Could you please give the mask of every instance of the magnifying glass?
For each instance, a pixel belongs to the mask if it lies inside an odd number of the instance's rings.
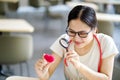
[[[60,45],[67,50],[65,51],[68,52],[69,42],[70,41],[65,38],[61,38],[59,41]]]
[[[60,45],[67,50],[65,51],[68,52],[68,48],[71,42],[72,41],[68,38],[61,38],[59,41]],[[64,62],[67,67],[68,65],[66,61],[66,58],[64,58]]]
[[[66,49],[66,52],[68,52],[68,48],[70,44],[71,41],[69,36],[67,34],[65,37],[60,39],[59,42],[62,47]]]

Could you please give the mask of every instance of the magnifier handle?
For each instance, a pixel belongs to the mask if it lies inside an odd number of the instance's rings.
[[[64,60],[64,64],[68,67],[67,61],[65,57]],[[66,52],[68,52],[68,48],[66,48]]]
[[[68,52],[68,48],[66,48],[66,52]]]

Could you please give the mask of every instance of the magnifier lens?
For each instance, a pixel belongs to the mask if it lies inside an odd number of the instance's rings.
[[[68,46],[68,41],[66,40],[61,40],[62,47],[63,45],[66,49]]]

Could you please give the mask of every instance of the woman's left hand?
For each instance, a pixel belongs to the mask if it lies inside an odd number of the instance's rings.
[[[74,67],[79,68],[81,63],[80,62],[79,55],[74,51],[68,51],[66,55],[66,60],[73,64]]]

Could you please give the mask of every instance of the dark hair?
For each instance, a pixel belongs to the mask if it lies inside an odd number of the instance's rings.
[[[97,23],[96,14],[94,10],[94,9],[91,8],[86,6],[78,5],[79,6],[75,6],[70,12],[68,16],[68,25],[69,27],[69,22],[74,19],[78,19],[77,18],[81,20],[81,21],[85,23],[90,27],[92,28],[90,29],[95,29],[93,28],[97,27]]]

